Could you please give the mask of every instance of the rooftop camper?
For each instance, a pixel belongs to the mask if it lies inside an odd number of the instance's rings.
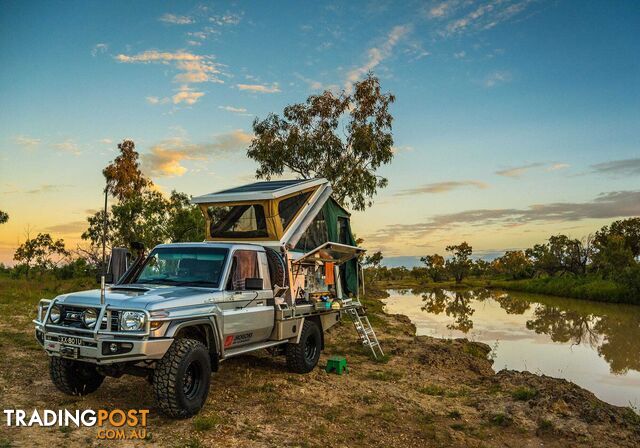
[[[50,357],[51,380],[63,393],[83,395],[95,391],[106,377],[130,374],[147,377],[152,384],[158,407],[170,417],[186,417],[197,413],[207,400],[210,372],[218,370],[221,360],[265,348],[275,355],[285,355],[289,370],[305,374],[315,368],[324,345],[324,332],[338,322],[344,313],[351,318],[363,343],[377,357],[383,353],[358,299],[361,280],[358,259],[364,250],[356,246],[350,226],[350,214],[331,197],[331,187],[326,179],[311,179],[254,183],[193,198],[204,214],[206,222],[206,241],[197,243],[175,243],[158,245],[146,256],[140,255],[131,265],[123,251],[113,251],[111,259],[113,282],[107,288],[60,295],[51,300],[41,300],[35,321],[36,337]]]

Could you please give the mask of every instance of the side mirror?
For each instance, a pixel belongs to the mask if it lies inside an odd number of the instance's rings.
[[[246,278],[245,281],[245,290],[260,290],[264,289],[264,283],[262,278]]]

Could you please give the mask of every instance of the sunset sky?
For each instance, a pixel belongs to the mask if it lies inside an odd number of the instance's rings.
[[[467,240],[476,254],[487,256],[509,249],[528,247],[559,231],[579,238],[618,218],[640,214],[640,2],[510,0],[423,2],[189,2],[1,1],[0,11],[0,209],[10,213],[10,222],[0,226],[0,262],[8,263],[27,233],[49,232],[75,249],[88,216],[101,206],[102,169],[114,156],[117,142],[133,138],[141,155],[143,170],[165,193],[175,189],[195,196],[251,181],[257,165],[245,157],[253,120],[324,89],[344,90],[371,69],[397,98],[393,108],[396,158],[380,172],[390,180],[369,210],[354,214],[353,229],[370,250],[382,249],[386,257],[416,256],[443,251],[446,244]]]

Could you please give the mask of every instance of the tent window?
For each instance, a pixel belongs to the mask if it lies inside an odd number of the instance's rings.
[[[251,204],[249,205],[223,206],[208,207],[208,215],[212,222],[210,232],[212,237],[231,238],[245,238],[268,237],[265,215],[263,206],[258,204]]]
[[[310,225],[304,233],[294,248],[306,252],[312,250],[328,241],[328,236],[327,225],[325,220],[323,211],[321,210],[316,216]]]
[[[248,250],[236,250],[233,255],[231,269],[227,283],[227,290],[240,291],[245,289],[246,278],[260,278],[257,252]]]
[[[278,207],[278,213],[280,217],[283,229],[287,229],[287,228],[291,223],[293,219],[308,200],[312,192],[309,192],[297,195],[285,199],[279,202]]]
[[[350,244],[349,233],[349,224],[347,218],[339,217],[338,220],[338,242],[344,244]]]

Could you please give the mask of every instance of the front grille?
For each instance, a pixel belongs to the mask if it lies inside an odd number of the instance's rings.
[[[118,331],[119,329],[119,323],[120,311],[114,310],[110,312],[111,317],[110,319],[111,331]]]
[[[66,305],[62,307],[62,320],[59,325],[75,328],[80,328],[85,329],[87,328],[84,324],[82,320],[82,313],[89,308],[85,307],[70,306]],[[95,309],[96,313],[99,314],[99,310]]]
[[[89,308],[93,308],[98,316],[100,315],[101,308],[75,306],[71,305],[58,305],[61,307],[62,317],[61,321],[55,325],[66,327],[65,333],[67,332],[75,334],[84,334],[80,331],[73,331],[76,330],[93,330],[96,328],[88,328],[82,320],[82,313]],[[119,324],[121,310],[109,310],[108,308],[100,323],[100,330],[115,332],[120,332]]]
[[[89,329],[82,320],[82,314],[88,307],[82,307],[65,305],[61,307],[62,309],[62,321],[58,324],[67,327],[72,328]],[[101,330],[114,331],[119,331],[119,323],[120,311],[116,310],[108,310],[101,322],[100,327]],[[100,313],[100,309],[94,308],[98,316]]]

